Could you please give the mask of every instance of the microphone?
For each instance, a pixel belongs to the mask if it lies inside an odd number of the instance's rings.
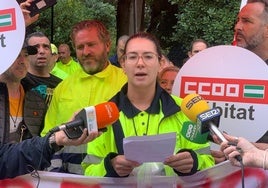
[[[220,110],[217,108],[210,109],[209,105],[208,104],[200,95],[196,94],[189,94],[182,100],[181,107],[182,112],[188,117],[191,121],[196,123],[196,125],[201,133],[202,134],[209,132],[217,136],[220,142],[225,141],[227,141],[221,132],[218,128],[221,114]]]
[[[196,94],[189,94],[182,100],[181,107],[182,112],[193,122],[196,122],[196,128],[193,134],[187,134],[190,135],[195,135],[193,139],[190,140],[194,142],[195,138],[196,140],[196,135],[200,137],[200,133],[203,134],[210,132],[212,135],[216,135],[220,143],[224,141],[227,141],[220,130],[218,129],[220,120],[221,113],[219,109],[217,108],[210,109],[209,105],[208,104],[200,95]],[[242,161],[242,159],[240,155],[239,155],[235,157],[238,161]],[[188,129],[187,132],[191,132]],[[188,139],[187,136],[186,134],[186,139]]]
[[[106,131],[106,126],[113,123],[118,120],[119,116],[119,111],[115,103],[113,102],[105,102],[94,106],[92,106],[84,108],[76,115],[72,121],[65,123],[50,130],[49,132],[52,133],[62,130],[63,130],[70,139],[78,138],[82,135],[83,131],[84,128],[88,128],[88,132],[95,131]]]

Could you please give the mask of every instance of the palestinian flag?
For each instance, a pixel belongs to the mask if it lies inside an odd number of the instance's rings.
[[[9,31],[16,30],[16,17],[15,8],[10,8],[12,9],[8,9],[0,10],[0,32],[4,32]]]

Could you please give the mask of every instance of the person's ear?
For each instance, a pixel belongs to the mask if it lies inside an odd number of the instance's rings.
[[[107,54],[109,54],[111,47],[111,41],[110,41],[106,43],[105,44]]]
[[[265,29],[265,38],[268,39],[268,24],[266,24]]]
[[[187,51],[189,52],[187,53],[189,58],[193,56],[192,55],[191,51]]]

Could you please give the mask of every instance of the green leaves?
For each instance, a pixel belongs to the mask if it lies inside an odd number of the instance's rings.
[[[173,3],[177,3],[181,5],[180,10],[180,14],[177,15],[177,24],[174,26],[175,30],[172,37],[173,41],[180,41],[186,50],[193,39],[202,38],[208,41],[211,45],[226,44],[230,44],[233,39],[233,28],[236,17],[239,10],[240,5],[240,1],[232,0],[227,1],[217,0],[216,1],[210,0],[191,0],[187,1],[177,0],[172,0]]]
[[[116,11],[114,6],[108,3],[104,3],[100,1],[96,0],[58,0],[56,5],[54,7],[54,15],[53,19],[54,23],[53,37],[53,41],[57,46],[61,43],[67,43],[71,46],[70,38],[69,38],[71,27],[76,23],[82,20],[87,19],[97,19],[102,21],[106,25],[109,30],[110,28],[111,35],[115,35],[116,31]],[[50,25],[51,23],[51,8],[41,13],[40,18],[36,24],[34,28],[43,32],[50,37],[51,29]]]
[[[230,44],[233,39],[233,28],[240,6],[240,1],[234,0],[168,0],[172,4],[168,5],[166,1],[154,0],[145,0],[145,13],[144,17],[145,26],[152,26],[150,32],[156,35],[159,40],[164,51],[166,53],[174,46],[179,44],[184,49],[182,53],[186,54],[191,41],[197,38],[202,38],[209,42],[211,45]],[[106,25],[110,32],[113,43],[113,47],[112,51],[114,51],[117,31],[116,24],[116,6],[118,1],[106,0],[58,0],[58,2],[54,7],[54,15],[53,19],[54,23],[53,36],[53,42],[57,45],[60,43],[70,43],[69,35],[71,27],[77,22],[86,19],[96,19],[100,20]],[[33,26],[34,30],[42,31],[49,36],[51,35],[51,9],[48,9],[41,13],[39,21]],[[160,13],[155,15],[155,18],[151,20],[151,9],[157,2],[160,9],[161,7]],[[127,24],[125,27],[129,27]]]

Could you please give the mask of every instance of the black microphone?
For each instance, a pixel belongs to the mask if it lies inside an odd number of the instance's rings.
[[[106,102],[93,106],[87,107],[83,109],[75,116],[74,120],[63,124],[53,128],[48,132],[53,133],[62,130],[63,130],[70,139],[78,138],[82,135],[84,127],[88,129],[88,132],[101,130],[99,131],[104,131],[106,130],[106,126],[115,122],[119,117],[119,111],[115,103],[111,102]]]

